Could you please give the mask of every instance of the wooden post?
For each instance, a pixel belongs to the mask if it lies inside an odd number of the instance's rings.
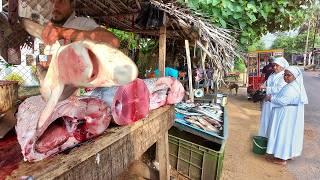
[[[168,135],[168,131],[164,133],[157,142],[157,154],[159,161],[159,170],[160,180],[168,180],[170,179],[170,175],[169,152],[169,148]]]
[[[192,76],[191,61],[190,53],[189,42],[188,40],[185,40],[186,55],[187,59],[188,71],[189,87],[189,95],[191,102],[194,102],[193,85],[192,84]]]
[[[160,27],[159,46],[159,71],[160,77],[166,76],[165,75],[165,69],[166,53],[166,26],[161,26],[163,27]]]

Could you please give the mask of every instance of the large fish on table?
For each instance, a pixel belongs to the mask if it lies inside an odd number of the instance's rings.
[[[96,136],[104,132],[109,125],[111,120],[111,109],[100,99],[89,97],[82,97],[72,98],[59,102],[50,116],[38,130],[37,126],[41,112],[46,107],[46,102],[39,96],[34,96],[27,99],[20,105],[16,116],[17,120],[16,131],[18,141],[21,147],[23,156],[26,161],[38,161],[69,148],[73,147],[78,144]]]
[[[137,67],[131,59],[119,50],[111,47],[104,43],[99,43],[88,40],[79,41],[60,47],[53,47],[53,56],[48,70],[43,79],[40,78],[40,90],[42,97],[48,102],[41,115],[37,126],[41,127],[51,114],[57,102],[66,99],[76,91],[78,87],[106,87],[123,85],[128,83],[137,78],[138,72]],[[24,28],[32,35],[40,37],[43,28],[44,27],[27,19],[23,19]]]

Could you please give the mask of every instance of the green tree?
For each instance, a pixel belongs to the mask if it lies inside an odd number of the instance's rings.
[[[250,51],[262,50],[266,49],[265,46],[265,44],[260,40],[255,42],[251,45],[250,46],[249,45],[247,49],[250,53]]]
[[[178,0],[182,3],[204,15],[217,25],[221,27],[237,30],[239,36],[238,38],[241,45],[246,47],[259,39],[261,35],[267,32],[271,32],[288,30],[298,26],[307,18],[311,15],[307,10],[311,5],[311,1],[305,0],[301,0],[297,1],[293,0],[187,0],[189,1],[182,0]]]
[[[301,54],[304,53],[305,49],[306,40],[307,36],[307,33],[303,33],[293,37],[285,35],[280,35],[274,42],[272,46],[272,48],[276,49],[277,48],[282,48],[287,53],[293,54],[293,53],[297,54]],[[308,50],[311,50],[313,46],[313,38],[314,34],[312,33],[310,33],[309,38]],[[316,36],[315,41],[315,47],[320,47],[320,37],[318,36]]]
[[[234,71],[237,71],[242,73],[245,72],[246,67],[243,59],[237,57],[234,61]]]

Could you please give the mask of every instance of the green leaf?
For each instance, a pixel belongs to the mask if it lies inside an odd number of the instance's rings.
[[[232,14],[230,11],[223,10],[222,12],[222,16],[226,19],[228,18],[228,16]]]
[[[219,21],[222,27],[225,28],[226,28],[227,25],[225,21],[221,18],[219,18]]]
[[[257,20],[254,14],[248,13],[247,12],[247,16],[250,18],[251,22],[255,22]]]
[[[235,13],[233,16],[234,19],[240,19],[242,16],[242,14],[240,13]]]
[[[262,10],[260,12],[262,16],[264,19],[265,20],[267,20],[267,16],[268,14]]]
[[[240,43],[243,44],[247,44],[248,43],[248,39],[244,37],[241,37],[240,39]]]
[[[246,26],[247,25],[246,22],[240,20],[239,23],[240,29],[242,29],[243,30]]]
[[[255,3],[252,1],[250,1],[247,5],[247,9],[250,10],[254,11],[252,12],[257,12],[257,9]]]
[[[210,5],[214,6],[218,5],[221,1],[222,0],[207,0],[207,4],[212,4]]]

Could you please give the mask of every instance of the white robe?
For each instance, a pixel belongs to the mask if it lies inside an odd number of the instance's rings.
[[[275,95],[286,85],[286,83],[283,78],[284,71],[278,72],[280,73],[270,75],[266,83],[267,88],[266,89],[266,94],[274,96]],[[259,136],[268,137],[267,134],[270,119],[270,115],[273,105],[271,102],[263,102],[263,104],[260,119]]]
[[[302,152],[303,143],[304,127],[304,104],[298,102],[300,99],[299,86],[297,82],[293,82],[288,84],[274,97],[272,97],[271,101],[274,105],[269,126],[268,135],[269,136],[268,141],[267,153],[272,154],[277,158],[285,160],[295,157],[300,156]]]

